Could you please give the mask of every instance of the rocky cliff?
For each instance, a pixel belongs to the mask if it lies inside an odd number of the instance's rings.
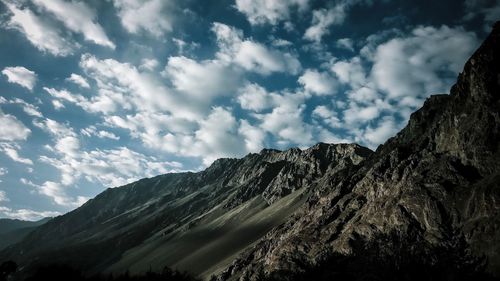
[[[382,266],[393,266],[394,271],[403,264],[407,266],[422,264],[422,269],[439,268],[450,272],[440,272],[448,281],[466,277],[462,274],[484,270],[496,276],[500,274],[500,23],[496,23],[492,33],[470,59],[448,95],[431,96],[420,110],[412,114],[408,125],[394,137],[390,139],[363,163],[362,167],[341,177],[326,174],[323,181],[325,194],[311,196],[305,205],[281,226],[274,229],[263,239],[234,262],[219,276],[219,280],[272,278],[279,279],[297,279],[300,275],[330,262],[332,268],[323,272],[345,274],[337,266],[341,265],[363,272],[362,264],[348,264],[343,261],[378,263]],[[364,273],[375,275],[383,269],[379,268]],[[385,278],[393,279],[389,274]]]

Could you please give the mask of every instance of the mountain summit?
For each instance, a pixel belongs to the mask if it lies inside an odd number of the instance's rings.
[[[437,278],[455,279],[473,277],[472,273],[484,271],[500,277],[500,23],[496,23],[492,33],[466,64],[450,94],[430,97],[421,109],[413,113],[407,126],[374,152],[355,144],[319,144],[305,150],[295,149],[280,151],[267,149],[240,159],[219,159],[203,172],[170,174],[142,180],[119,188],[109,189],[72,212],[54,219],[39,227],[21,242],[4,250],[0,255],[17,261],[27,271],[45,263],[69,263],[90,273],[159,270],[165,265],[207,278],[213,275],[220,280],[261,280],[267,278],[284,279],[324,280],[344,277],[351,280],[392,279],[411,274],[429,279],[428,274],[437,274]]]

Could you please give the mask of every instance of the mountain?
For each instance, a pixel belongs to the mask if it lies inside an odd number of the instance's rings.
[[[219,159],[204,171],[197,173],[168,174],[140,181],[118,188],[108,189],[76,210],[52,220],[34,231],[20,243],[3,251],[0,255],[14,260],[28,270],[49,261],[53,263],[64,263],[81,268],[91,273],[100,272],[125,272],[140,273],[150,269],[159,270],[166,266],[188,271],[192,274],[206,277],[228,265],[241,251],[254,243],[273,228],[284,222],[306,199],[311,194],[321,191],[324,175],[346,174],[356,169],[361,162],[373,152],[366,148],[353,144],[326,144],[320,143],[306,150],[294,149],[283,151],[266,149],[257,154],[251,154],[241,159]]]
[[[15,219],[0,219],[0,250],[1,250],[8,246],[18,242],[22,240],[26,236],[35,228],[45,223],[52,218],[45,218],[37,221],[26,221]]]
[[[0,257],[16,260],[26,272],[45,263],[64,263],[81,268],[89,273],[160,270],[165,266],[188,271],[194,275],[221,280],[483,280],[489,276],[500,276],[500,23],[496,23],[491,34],[471,58],[448,95],[431,96],[417,112],[413,113],[406,127],[374,152],[355,144],[319,144],[304,150],[295,148],[284,151],[266,149],[239,159],[219,159],[203,172],[170,174],[142,180],[122,187],[107,190],[74,211],[54,219],[36,229],[20,242],[0,252]]]
[[[403,266],[422,265],[422,269],[442,268],[443,278],[432,278],[432,280],[458,280],[471,271],[482,270],[500,276],[500,21],[487,39],[468,61],[449,95],[438,95],[428,98],[422,108],[412,114],[408,124],[404,129],[377,149],[359,168],[344,177],[332,176],[324,181],[326,194],[310,196],[305,205],[283,224],[273,230],[236,260],[219,276],[219,280],[230,280],[240,277],[250,278],[258,276],[300,276],[300,272],[309,272],[315,268],[323,267],[321,274],[346,274],[353,277],[345,280],[364,280],[361,275],[365,273],[371,276],[368,280],[393,280],[393,271],[378,279],[372,276],[384,268],[365,270],[362,265],[377,264],[381,266],[391,265],[395,268]],[[358,271],[359,275],[337,269],[339,265]],[[349,264],[344,260],[350,260],[361,264]],[[420,280],[431,280],[430,275]]]

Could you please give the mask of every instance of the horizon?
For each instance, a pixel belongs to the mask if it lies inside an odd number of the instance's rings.
[[[421,107],[427,97],[437,94],[447,94],[465,63],[489,32],[495,19],[500,18],[500,0],[443,1],[439,3],[387,0],[319,1],[311,0],[267,1],[263,0],[185,1],[122,1],[1,0],[0,70],[0,217],[34,221],[70,212],[108,188],[167,173],[203,170],[219,158],[240,158],[266,148],[281,150],[310,147],[318,143],[354,143],[374,150],[406,125],[410,114]]]

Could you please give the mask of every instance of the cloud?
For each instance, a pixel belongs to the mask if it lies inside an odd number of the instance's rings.
[[[394,135],[401,129],[401,125],[398,125],[392,116],[387,116],[378,122],[377,127],[368,126],[363,135],[363,137],[370,145],[370,147],[374,148],[378,145],[386,141],[390,137]]]
[[[71,77],[66,78],[66,80],[74,83],[79,86],[83,88],[90,88],[90,86],[87,80],[83,77],[77,74],[73,73],[69,76]]]
[[[43,117],[42,113],[40,112],[38,107],[24,101],[24,100],[17,98],[11,100],[7,100],[2,98],[0,98],[0,104],[4,103],[5,104],[20,104],[24,112],[30,116],[37,117]]]
[[[20,66],[15,66],[17,67],[7,67],[2,70],[2,74],[6,75],[8,80],[8,82],[17,84],[28,89],[32,91],[36,83],[37,77],[36,73],[24,67]]]
[[[445,26],[439,28],[422,26],[414,29],[409,37],[396,38],[378,46],[374,54],[374,63],[371,73],[372,78],[379,89],[387,93],[390,98],[395,98],[407,96],[426,96],[431,94],[447,92],[462,67],[463,62],[469,57],[478,45],[477,36],[472,32],[467,32],[460,28],[452,28]]]
[[[354,51],[354,42],[349,38],[341,38],[343,39],[338,39],[336,43],[337,47],[340,48],[345,49],[350,51]]]
[[[341,83],[348,84],[353,88],[356,88],[366,84],[367,82],[367,75],[364,67],[363,66],[359,57],[354,57],[349,60],[345,61],[339,61],[332,64],[330,69],[336,76]]]
[[[272,134],[278,139],[278,143],[285,145],[289,145],[290,143],[302,145],[309,145],[313,142],[312,127],[303,121],[303,113],[306,106],[304,102],[306,97],[303,93],[284,93],[280,94],[273,94],[273,103],[275,106],[270,113],[253,115],[260,121],[259,127]]]
[[[301,70],[301,65],[296,56],[290,53],[268,48],[267,46],[248,39],[244,39],[242,31],[233,27],[220,23],[214,23],[212,29],[216,36],[218,45],[220,49],[216,56],[222,61],[232,62],[248,71],[259,73],[263,75],[268,75],[274,72],[286,72],[292,74],[296,74]]]
[[[240,120],[240,126],[238,130],[239,134],[240,134],[244,137],[245,147],[247,152],[258,152],[264,148],[264,144],[266,136],[265,131],[260,128],[256,126],[251,125],[247,120]]]
[[[0,190],[0,203],[2,202],[6,202],[10,201],[5,191]]]
[[[84,135],[88,137],[95,136],[102,139],[107,138],[107,139],[118,140],[120,139],[120,137],[111,132],[103,130],[99,130],[94,126],[90,126],[86,128],[85,128],[80,131],[82,135]]]
[[[149,59],[145,58],[141,60],[141,65],[138,67],[142,70],[147,70],[152,71],[155,69],[156,69],[159,64],[159,62],[155,59]]]
[[[312,113],[313,118],[314,118],[321,123],[326,123],[329,127],[334,128],[339,128],[343,125],[338,117],[336,112],[328,108],[327,106],[323,105],[318,105],[320,106],[316,106]]]
[[[9,114],[5,114],[0,109],[0,141],[11,141],[26,140],[32,131],[28,128],[14,116]]]
[[[79,46],[62,37],[58,29],[40,17],[36,15],[27,8],[23,9],[16,6],[15,4],[2,0],[2,1],[8,8],[12,15],[7,23],[7,27],[17,30],[23,34],[36,48],[44,52],[48,52],[56,56],[66,56],[72,54],[74,49]]]
[[[290,18],[290,10],[293,8],[303,11],[307,9],[310,0],[236,0],[236,9],[247,17],[248,21],[253,25],[266,24],[266,23],[274,25],[283,20],[286,20]]]
[[[0,167],[0,176],[2,176],[8,173],[8,169],[6,168]]]
[[[324,9],[324,8],[313,11],[313,17],[311,27],[307,28],[304,34],[304,39],[318,43],[320,43],[323,36],[330,33],[329,27],[332,25],[337,25],[343,23],[346,17],[346,4],[340,3],[329,9]]]
[[[313,69],[307,69],[303,74],[303,75],[299,77],[298,81],[304,88],[307,92],[318,95],[331,95],[335,94],[337,89],[337,85],[336,80],[327,73],[318,71]]]
[[[54,15],[57,19],[63,23],[65,27],[74,32],[82,34],[85,40],[90,41],[96,44],[108,47],[115,49],[115,44],[108,38],[100,24],[96,20],[97,16],[95,11],[90,8],[83,2],[68,2],[60,0],[42,1],[44,0],[33,0],[34,4],[44,9]]]
[[[136,34],[142,31],[146,31],[158,37],[172,30],[172,22],[173,16],[171,12],[173,2],[169,0],[148,0],[144,1],[140,0],[128,0],[124,1],[120,0],[113,0],[113,4],[117,8],[119,17],[124,28],[130,33]]]
[[[236,88],[240,81],[240,73],[221,62],[216,60],[208,60],[199,62],[182,56],[180,57],[170,57],[164,71],[165,76],[169,78],[176,90],[187,94],[192,98],[208,102],[217,96],[230,95]]]
[[[182,168],[182,164],[176,162],[160,161],[153,157],[147,156],[125,147],[121,147],[110,149],[85,149],[73,129],[68,125],[49,119],[44,119],[33,123],[38,127],[50,134],[54,142],[49,149],[53,156],[40,155],[40,161],[50,165],[60,171],[60,177],[58,181],[50,180],[40,184],[33,184],[39,193],[51,197],[57,205],[74,207],[82,204],[88,198],[69,196],[67,189],[82,178],[95,183],[110,187],[122,185],[145,177],[177,171]],[[84,131],[104,136],[106,134],[96,130],[90,129]]]
[[[34,221],[39,220],[43,218],[50,217],[54,217],[60,215],[60,213],[59,212],[51,211],[38,211],[27,209],[20,209],[14,210],[10,208],[0,206],[0,213],[1,213],[5,216],[12,219],[16,219],[28,221]]]
[[[30,159],[19,156],[18,152],[19,146],[12,144],[4,143],[0,143],[0,150],[4,152],[7,156],[11,158],[13,161],[28,165],[33,165],[33,161]]]
[[[250,110],[257,112],[259,112],[265,109],[272,107],[272,101],[271,97],[264,87],[254,83],[248,83],[238,90],[238,95],[237,100],[240,105],[243,109]]]

